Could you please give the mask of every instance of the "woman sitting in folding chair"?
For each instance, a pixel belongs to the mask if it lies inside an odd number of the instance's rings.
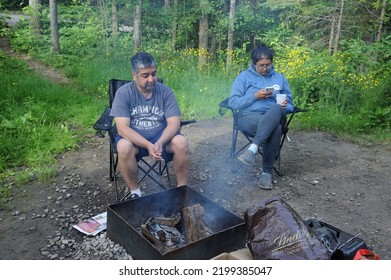
[[[239,111],[238,121],[238,125],[241,130],[253,136],[251,144],[237,159],[247,165],[252,165],[258,152],[259,147],[263,146],[263,160],[262,173],[258,182],[258,186],[263,189],[272,189],[272,172],[274,163],[279,152],[282,129],[286,122],[286,114],[294,111],[294,107],[292,99],[292,95],[288,81],[283,75],[275,71],[273,65],[273,52],[263,44],[258,46],[252,51],[251,56],[252,63],[249,68],[238,75],[233,84],[229,100],[229,106]],[[278,94],[284,94],[281,102],[277,103],[277,97],[282,96]]]
[[[157,66],[155,61],[151,55],[143,52],[139,52],[131,59],[133,82],[126,84],[118,89],[115,95],[110,115],[115,118],[116,127],[118,132],[116,139],[118,157],[118,161],[120,172],[131,192],[130,199],[136,198],[142,195],[141,191],[138,185],[138,167],[136,157],[140,157],[148,155],[156,161],[168,160],[168,156],[172,155],[173,168],[176,175],[178,186],[187,185],[188,181],[189,167],[189,152],[188,143],[185,137],[180,134],[180,110],[177,101],[173,92],[170,88],[158,82],[157,73]]]

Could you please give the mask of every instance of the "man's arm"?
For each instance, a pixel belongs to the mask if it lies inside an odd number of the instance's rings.
[[[118,133],[120,135],[124,138],[128,140],[138,147],[142,147],[148,150],[149,155],[156,160],[162,160],[161,154],[163,145],[170,141],[177,133],[180,128],[180,120],[178,116],[174,116],[167,119],[167,125],[162,134],[159,140],[154,144],[150,142],[141,135],[129,127],[130,119],[125,117],[115,117]]]
[[[174,116],[166,119],[167,121],[167,125],[158,141],[154,144],[154,147],[152,152],[150,150],[150,155],[153,154],[152,155],[155,159],[160,160],[162,159],[161,154],[162,156],[163,147],[167,142],[171,141],[172,138],[176,135],[180,128],[180,120],[179,116]]]
[[[117,128],[118,134],[122,137],[128,140],[138,147],[142,147],[147,149],[149,150],[151,143],[141,135],[130,127],[130,119],[126,117],[115,117],[115,121]]]
[[[163,145],[170,141],[177,133],[180,129],[180,120],[179,116],[174,116],[166,119],[167,121],[167,125],[158,141],[160,143]]]

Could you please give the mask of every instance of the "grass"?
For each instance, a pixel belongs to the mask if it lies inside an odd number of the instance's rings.
[[[55,175],[56,156],[66,150],[75,149],[83,138],[93,132],[91,128],[103,108],[102,103],[96,96],[83,94],[69,87],[55,84],[28,70],[25,64],[9,57],[2,57],[0,61],[1,67],[0,74],[2,78],[0,81],[2,110],[0,114],[0,130],[2,137],[2,144],[0,148],[0,178],[2,182],[9,180],[22,184],[33,177],[42,180],[48,180]]]
[[[196,119],[200,120],[205,119],[209,119],[219,117],[218,110],[218,104],[230,94],[230,91],[233,80],[228,77],[204,76],[194,71],[190,70],[180,75],[174,76],[169,74],[165,75],[163,71],[164,83],[173,88],[175,92],[182,111],[183,117],[186,119]]]
[[[308,112],[299,114],[295,116],[295,120],[292,127],[295,129],[311,131],[320,131],[329,132],[339,136],[349,141],[361,144],[366,143],[374,143],[378,142],[387,144],[391,143],[391,132],[389,129],[385,129],[381,127],[375,127],[369,130],[363,131],[362,118],[357,114],[344,114],[340,112],[334,107],[321,107],[317,108],[313,107],[309,108]]]

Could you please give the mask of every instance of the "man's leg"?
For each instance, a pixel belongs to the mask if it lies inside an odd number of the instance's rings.
[[[125,139],[120,139],[117,144],[118,162],[119,169],[122,177],[131,191],[134,191],[138,189],[138,167],[136,159],[136,155],[139,149],[129,141]]]
[[[189,167],[189,149],[187,139],[182,135],[177,135],[169,142],[171,143],[167,144],[166,151],[173,154],[173,168],[176,175],[177,181],[177,186],[188,185]]]

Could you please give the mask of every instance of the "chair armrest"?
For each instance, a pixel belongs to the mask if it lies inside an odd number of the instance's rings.
[[[113,117],[110,116],[110,108],[106,108],[99,118],[93,126],[93,128],[97,131],[97,135],[100,137],[104,137],[104,133],[111,130],[112,127]]]
[[[231,107],[229,105],[229,97],[225,99],[219,103],[219,114],[222,116],[226,114],[224,113],[226,113],[228,109],[232,111],[232,112],[236,111]]]
[[[191,124],[196,122],[196,120],[184,120],[186,121],[181,121],[180,124],[181,127],[185,125]]]
[[[294,110],[294,112],[293,113],[306,112],[308,111],[308,109],[304,109],[299,107],[295,107]]]
[[[219,107],[228,108],[230,109],[231,107],[227,104],[229,104],[228,101],[229,103],[229,98],[227,98],[225,99],[219,103]]]

